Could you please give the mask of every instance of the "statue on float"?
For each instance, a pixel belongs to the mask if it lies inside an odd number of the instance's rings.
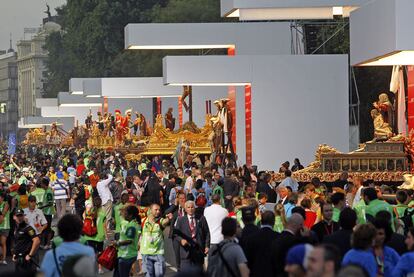
[[[385,121],[382,115],[377,109],[373,109],[372,111],[371,109],[371,116],[373,120],[374,130],[374,141],[385,141],[392,137],[393,135],[391,126]]]
[[[381,114],[384,122],[388,124],[391,129],[392,133],[394,130],[394,108],[392,104],[389,99],[388,95],[385,93],[381,93],[378,98],[379,98],[378,101],[374,102],[373,105],[376,110]]]
[[[46,137],[46,142],[48,143],[57,144],[61,142],[61,138],[60,134],[58,130],[57,123],[55,122],[51,124],[51,129],[48,133]]]
[[[229,99],[225,98],[219,100],[213,101],[217,108],[217,112],[216,115],[211,117],[210,121],[213,129],[209,137],[212,153],[210,160],[213,163],[220,163],[225,160],[229,150],[230,152],[231,158],[230,160],[234,161],[235,157],[234,148],[232,142],[233,115],[228,105]],[[221,160],[221,162],[219,158],[223,153],[224,155]]]
[[[190,146],[189,142],[181,137],[179,140],[176,148],[175,151],[172,156],[174,163],[174,164],[176,168],[185,166],[184,165],[184,163],[187,159],[190,154]]]
[[[173,116],[173,109],[174,108],[170,107],[165,115],[165,127],[171,131],[173,131],[175,128],[175,123],[176,119]]]

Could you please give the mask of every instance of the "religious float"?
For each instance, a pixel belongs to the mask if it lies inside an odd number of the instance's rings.
[[[360,145],[358,150],[348,153],[341,153],[336,149],[325,144],[319,146],[315,155],[315,161],[305,168],[292,173],[292,177],[299,182],[310,182],[312,178],[316,177],[325,182],[334,182],[338,180],[342,172],[346,171],[351,179],[356,176],[360,176],[367,180],[373,180],[377,182],[399,182],[406,181],[409,171],[413,168],[414,154],[414,133],[411,133],[407,136],[393,134],[392,115],[392,106],[386,93],[379,94],[379,100],[373,104],[374,109],[370,110],[374,128],[374,136],[373,140]],[[277,173],[273,176],[275,181],[280,182],[285,178],[284,173]]]
[[[216,115],[206,114],[204,127],[198,128],[192,121],[185,123],[179,130],[174,130],[176,120],[172,116],[172,108],[163,116],[158,113],[153,127],[149,126],[144,116],[138,112],[135,112],[136,119],[132,119],[132,109],[126,110],[123,117],[120,110],[116,110],[114,117],[109,113],[98,112],[96,120],[92,120],[92,113],[88,115],[84,125],[76,126],[69,134],[59,130],[56,123],[52,124],[50,130],[42,129],[30,129],[23,143],[27,145],[38,145],[68,147],[72,146],[84,148],[123,152],[128,160],[139,160],[142,156],[165,155],[174,158],[177,166],[181,166],[189,155],[205,155],[213,162],[229,160],[235,156],[231,139],[232,115],[227,105],[229,98],[214,101],[217,111]]]

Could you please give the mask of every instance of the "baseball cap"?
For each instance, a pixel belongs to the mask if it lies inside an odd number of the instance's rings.
[[[15,213],[16,216],[20,215],[24,215],[24,213],[23,209],[18,209]]]
[[[286,264],[289,265],[299,265],[303,267],[304,268],[306,268],[307,260],[308,257],[310,253],[313,249],[313,246],[309,244],[299,244],[289,249],[289,250],[286,257]]]

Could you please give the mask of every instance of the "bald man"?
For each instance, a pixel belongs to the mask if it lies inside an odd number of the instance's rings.
[[[309,234],[309,230],[304,230],[304,220],[302,216],[297,213],[293,213],[291,217],[288,220],[285,228],[277,239],[273,242],[272,246],[273,268],[272,276],[284,276],[285,274],[284,270],[285,266],[285,258],[289,249],[294,246],[302,243],[306,243],[310,242]]]

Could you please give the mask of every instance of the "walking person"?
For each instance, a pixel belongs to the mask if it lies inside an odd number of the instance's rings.
[[[210,240],[210,236],[207,223],[203,215],[200,219],[196,219],[195,214],[195,205],[194,201],[187,201],[185,204],[186,215],[178,218],[174,231],[177,235],[177,239],[180,243],[180,257],[181,259],[180,264],[183,271],[189,270],[194,267],[198,268],[201,272],[204,261],[204,256],[208,253]]]
[[[96,187],[100,198],[101,198],[102,202],[102,206],[105,213],[105,224],[108,230],[110,229],[110,225],[109,225],[112,218],[112,207],[113,197],[111,192],[109,188],[109,184],[110,184],[113,178],[113,176],[109,174],[101,173],[99,177],[100,177],[100,181],[98,182]]]
[[[151,204],[148,217],[145,219],[142,225],[142,236],[140,245],[140,249],[143,259],[144,264],[146,269],[146,277],[160,277],[164,276],[166,267],[164,253],[164,239],[163,232],[164,228],[168,225],[172,216],[171,214],[167,214],[167,218],[161,218],[161,213],[159,204]]]
[[[118,247],[118,263],[113,275],[115,277],[129,277],[132,266],[137,259],[138,248],[138,244],[141,233],[141,219],[139,215],[139,212],[137,207],[133,205],[126,205],[124,213],[125,222],[122,226],[119,236],[119,241],[116,242],[116,246]]]
[[[7,248],[6,243],[8,235],[9,237],[10,227],[10,208],[8,203],[6,200],[6,196],[5,192],[0,192],[0,242],[2,253],[2,258],[0,262],[0,264],[6,265],[7,264],[6,260]]]
[[[67,183],[63,178],[63,174],[61,172],[57,174],[57,179],[53,182],[54,200],[55,198],[57,217],[58,219],[62,218],[65,213],[66,215],[66,208],[68,196],[69,187]]]
[[[16,223],[15,238],[15,243],[14,248],[13,255],[12,259],[15,264],[15,271],[19,273],[22,272],[28,272],[33,273],[37,270],[32,260],[35,256],[40,245],[40,240],[32,226],[31,226],[25,221],[24,212],[22,209],[18,209],[14,215],[14,219]]]

